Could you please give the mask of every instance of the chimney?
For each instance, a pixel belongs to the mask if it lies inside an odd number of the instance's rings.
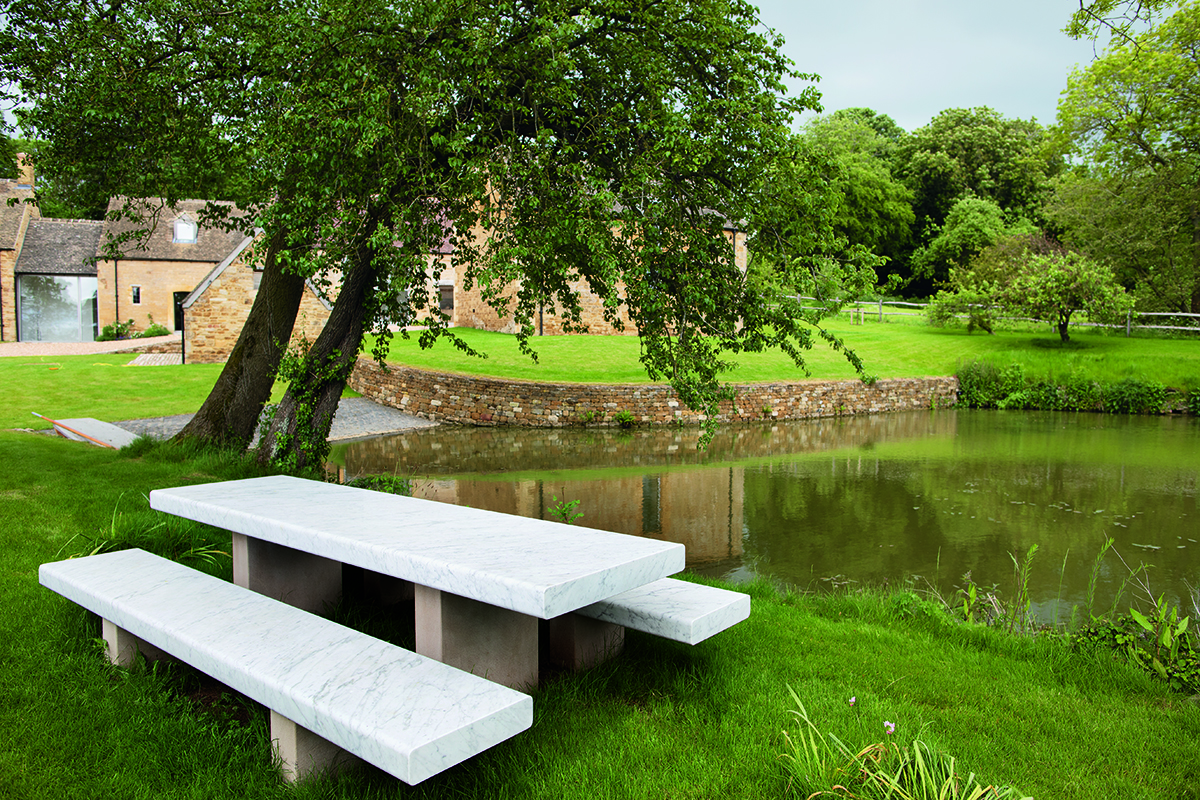
[[[25,153],[17,153],[18,179],[18,184],[22,185],[26,185],[32,188],[34,184],[35,178],[34,167],[32,161],[28,159]]]

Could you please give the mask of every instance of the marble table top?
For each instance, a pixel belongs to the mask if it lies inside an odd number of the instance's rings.
[[[685,565],[685,546],[668,542],[284,476],[258,478],[155,490],[150,493],[151,508],[525,614],[549,619],[681,571]]]

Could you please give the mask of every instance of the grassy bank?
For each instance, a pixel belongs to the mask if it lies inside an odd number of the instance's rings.
[[[954,375],[966,363],[986,362],[1000,369],[1017,363],[1029,378],[1057,380],[1076,376],[1107,383],[1129,378],[1156,381],[1170,387],[1200,388],[1200,341],[1163,338],[1131,338],[1092,332],[1077,333],[1069,346],[1062,347],[1041,331],[1007,331],[991,336],[900,321],[851,325],[842,320],[832,326],[862,357],[869,373],[884,378]],[[6,386],[6,402],[0,410],[0,429],[49,427],[29,413],[33,411],[55,418],[92,417],[108,421],[192,413],[200,407],[221,370],[221,365],[127,367],[130,355],[106,354],[85,356],[0,358],[0,385]],[[388,361],[428,369],[538,381],[644,383],[649,381],[638,359],[640,351],[637,337],[543,337],[533,340],[540,357],[536,364],[517,350],[515,336],[460,328],[456,333],[489,358],[468,357],[444,341],[429,351],[420,350],[415,339],[394,339]],[[775,352],[738,356],[739,367],[725,378],[735,382],[794,380],[806,377],[783,355]],[[851,379],[856,375],[840,356],[819,345],[807,354],[813,379]],[[284,385],[275,386],[274,400],[282,396]]]
[[[55,419],[90,417],[106,421],[114,421],[194,413],[201,407],[223,368],[223,364],[199,364],[156,366],[127,366],[133,356],[126,354],[100,354],[81,356],[0,357],[0,386],[4,387],[4,402],[0,410],[0,429],[22,428],[45,429],[51,426],[29,413],[36,412]],[[275,383],[272,394],[272,403],[282,398],[287,384]],[[359,396],[348,388],[343,396]]]
[[[1091,331],[1074,334],[1071,344],[1060,346],[1057,337],[1040,330],[1002,331],[993,336],[956,329],[931,328],[921,323],[889,322],[852,325],[842,319],[830,326],[864,361],[867,373],[886,378],[954,375],[962,363],[984,360],[1002,367],[1015,362],[1023,365],[1027,374],[1046,378],[1081,373],[1094,380],[1115,381],[1124,378],[1154,379],[1170,386],[1200,386],[1200,341],[1162,338],[1131,338]],[[515,336],[459,328],[454,332],[476,349],[489,355],[485,360],[465,355],[443,341],[431,350],[421,350],[415,338],[393,340],[388,361],[428,369],[547,382],[645,383],[649,381],[638,359],[641,350],[636,336],[540,337],[531,341],[540,358],[536,364],[518,351]],[[735,383],[802,379],[806,378],[781,352],[737,355],[738,367],[724,378]],[[814,379],[849,379],[856,375],[842,357],[819,344],[805,356]]]
[[[631,634],[624,655],[585,674],[553,676],[535,695],[533,729],[413,789],[370,769],[292,789],[282,786],[270,763],[264,710],[221,694],[185,668],[120,671],[106,665],[95,643],[99,626],[86,613],[37,585],[38,564],[109,541],[146,547],[227,578],[227,534],[160,516],[145,506],[151,488],[242,476],[248,469],[229,459],[189,457],[159,448],[139,458],[30,434],[0,433],[0,498],[2,636],[6,653],[0,688],[0,795],[15,797],[381,798],[386,797],[783,797],[789,793],[782,730],[796,730],[787,686],[796,690],[816,723],[854,746],[922,738],[956,755],[959,769],[1042,798],[1200,798],[1200,707],[1119,661],[1072,652],[1056,640],[1020,638],[951,622],[938,607],[913,595],[778,596],[768,585],[751,586],[755,606],[750,620],[694,648]],[[391,618],[359,608],[339,611],[373,632],[405,636]]]

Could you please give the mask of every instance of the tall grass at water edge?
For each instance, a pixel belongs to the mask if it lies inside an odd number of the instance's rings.
[[[256,468],[236,458],[158,446],[119,454],[47,437],[0,432],[0,541],[0,592],[7,612],[0,621],[6,664],[0,682],[0,794],[6,797],[319,798],[804,797],[809,795],[783,757],[796,727],[790,685],[815,724],[858,750],[874,742],[921,740],[934,750],[954,755],[957,772],[978,775],[1040,798],[1198,798],[1200,708],[1135,667],[1102,653],[1073,650],[1054,638],[1013,636],[997,628],[957,623],[937,603],[913,594],[784,595],[763,582],[742,588],[754,597],[750,619],[694,648],[630,632],[623,655],[586,673],[549,676],[534,694],[534,728],[414,788],[369,768],[292,787],[283,786],[271,761],[265,711],[176,664],[121,670],[106,663],[98,647],[96,618],[37,585],[38,564],[97,547],[141,546],[228,579],[228,534],[149,511],[144,497],[152,488],[254,475]],[[335,614],[378,635],[397,636],[395,616],[340,608]]]

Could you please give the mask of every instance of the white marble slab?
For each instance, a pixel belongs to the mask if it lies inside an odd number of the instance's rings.
[[[530,727],[533,701],[529,696],[362,634],[266,597],[139,550],[129,550],[41,565],[40,583],[272,709],[301,726],[413,785]]]
[[[276,476],[151,491],[152,508],[525,614],[549,619],[683,570],[685,563],[685,546],[650,539],[283,476]]]
[[[749,595],[713,587],[665,578],[579,609],[576,613],[599,620],[693,645],[748,618],[751,610],[751,601]]]
[[[110,423],[104,422],[91,418],[75,418],[73,419],[57,420],[53,422],[56,431],[63,437],[77,441],[86,441],[90,443],[119,449],[128,445],[137,439],[137,435]]]

